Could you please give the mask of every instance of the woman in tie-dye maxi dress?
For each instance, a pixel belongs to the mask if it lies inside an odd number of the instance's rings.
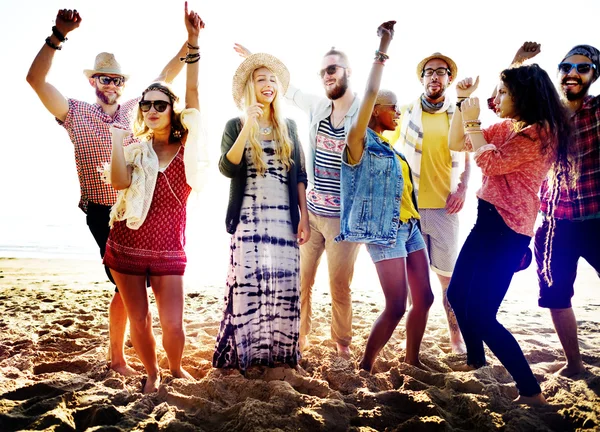
[[[213,366],[221,368],[237,368],[244,372],[251,365],[275,366],[284,364],[296,367],[299,357],[299,246],[307,241],[310,235],[305,195],[306,175],[295,123],[280,115],[279,98],[285,93],[289,80],[289,75],[284,65],[273,56],[261,53],[249,56],[239,67],[234,77],[233,88],[234,99],[239,108],[245,111],[243,118],[234,118],[227,123],[222,139],[222,154],[219,165],[220,171],[232,180],[226,221],[227,231],[231,233],[230,262],[226,285],[224,311],[213,358]]]

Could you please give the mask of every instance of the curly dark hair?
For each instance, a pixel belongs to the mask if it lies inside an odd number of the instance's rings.
[[[516,114],[517,126],[517,132],[529,125],[539,125],[540,137],[543,141],[543,151],[552,151],[555,155],[554,161],[547,177],[548,187],[550,192],[548,213],[552,215],[560,197],[560,191],[564,184],[568,187],[573,185],[577,176],[572,170],[573,165],[570,161],[570,145],[572,130],[572,125],[569,114],[547,72],[536,64],[505,69],[499,76],[508,89],[513,101]],[[548,284],[552,284],[552,279],[550,271],[550,259],[555,226],[554,218],[550,218],[550,225],[546,235],[543,256],[542,275]]]

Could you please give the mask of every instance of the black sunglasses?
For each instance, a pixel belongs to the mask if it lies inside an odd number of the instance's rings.
[[[102,75],[98,75],[100,76],[95,76],[102,85],[110,85],[111,81],[115,86],[120,87],[123,85],[125,81],[124,77],[113,77]]]
[[[577,72],[581,74],[585,74],[589,73],[592,68],[596,70],[596,65],[591,63],[577,63],[563,62],[558,65],[558,70],[562,73],[567,74],[574,68],[576,68]]]
[[[139,107],[142,112],[146,112],[150,111],[151,107],[153,106],[156,111],[161,113],[165,111],[170,104],[171,106],[170,102],[165,101],[161,100],[156,100],[152,101],[148,100],[143,100],[139,102]]]
[[[320,70],[319,74],[322,79],[324,77],[326,73],[329,75],[334,75],[336,72],[338,67],[339,68],[346,69],[346,67],[340,65],[334,64],[332,64],[323,69]]]

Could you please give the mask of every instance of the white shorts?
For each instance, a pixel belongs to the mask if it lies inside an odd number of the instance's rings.
[[[445,208],[440,209],[419,209],[422,233],[428,252],[432,270],[442,276],[451,277],[458,254],[458,245],[459,225],[458,214],[447,214]]]

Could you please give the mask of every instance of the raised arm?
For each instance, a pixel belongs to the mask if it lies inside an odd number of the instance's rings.
[[[450,150],[457,151],[464,151],[464,142],[465,138],[463,124],[462,105],[478,87],[479,83],[479,77],[476,78],[474,82],[470,77],[462,80],[457,83],[457,98],[460,100],[457,103],[457,107],[452,118],[448,139],[448,143]]]
[[[132,167],[127,165],[124,154],[123,143],[124,138],[132,132],[126,130],[120,129],[113,126],[110,129],[112,140],[112,149],[110,167],[110,182],[114,189],[119,190],[128,188],[130,186],[132,178]]]
[[[200,56],[199,48],[199,34],[201,29],[204,28],[205,24],[197,13],[193,11],[188,12],[188,5],[185,1],[185,25],[188,33],[187,46],[187,52],[185,60],[187,65],[186,78],[186,94],[185,96],[186,108],[192,108],[199,109],[198,73]]]
[[[56,51],[62,49],[62,42],[65,41],[68,34],[79,26],[82,20],[77,10],[60,9],[56,18],[56,24],[52,29],[52,35],[47,38],[45,43],[33,61],[27,75],[27,81],[37,94],[41,101],[49,112],[61,121],[65,120],[69,109],[68,102],[66,98],[51,84],[46,81]]]
[[[367,84],[364,97],[359,108],[358,116],[348,132],[347,141],[349,152],[353,160],[358,161],[361,159],[364,148],[364,141],[366,132],[372,113],[380,86],[383,70],[384,62],[387,57],[387,51],[394,34],[393,27],[396,21],[388,21],[379,26],[377,33],[380,38],[379,48],[376,55],[376,59],[373,63]]]
[[[511,66],[520,66],[526,61],[538,55],[541,51],[541,44],[534,42],[524,42],[522,46],[518,49],[510,65]],[[493,102],[497,94],[497,87],[495,86],[492,94],[490,98],[488,98],[488,107],[491,109],[495,109]]]

